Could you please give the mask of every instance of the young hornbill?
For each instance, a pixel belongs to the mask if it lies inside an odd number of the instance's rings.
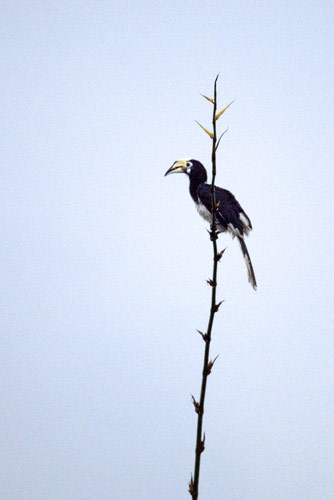
[[[247,235],[252,228],[251,221],[231,192],[225,189],[219,187],[215,187],[215,199],[217,206],[216,217],[217,231],[220,232],[230,231],[233,237],[237,236],[247,268],[249,281],[255,290],[257,286],[254,272],[250,257],[244,239],[244,235]],[[187,158],[176,161],[173,164],[165,174],[165,176],[174,173],[184,173],[188,175],[190,182],[190,193],[197,207],[199,214],[210,223],[212,223],[212,206],[211,185],[207,183],[207,173],[205,168],[199,161]]]

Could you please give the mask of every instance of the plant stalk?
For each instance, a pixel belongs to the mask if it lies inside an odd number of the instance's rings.
[[[217,232],[216,213],[217,209],[215,195],[216,159],[217,140],[216,127],[217,97],[216,89],[218,77],[217,75],[214,84],[213,113],[212,121],[213,125],[212,150],[212,180],[211,184],[212,202],[212,220],[210,233],[210,237],[212,241],[213,249],[213,268],[211,285],[212,289],[210,314],[206,333],[203,337],[205,342],[205,346],[202,375],[202,380],[200,398],[199,402],[195,408],[198,415],[197,422],[194,474],[189,486],[189,490],[193,500],[197,500],[199,493],[199,483],[201,455],[204,450],[205,442],[205,435],[202,434],[205,401],[207,382],[207,378],[211,371],[213,363],[209,360],[211,337],[212,330],[215,314],[218,308],[216,301],[218,255],[217,246]]]

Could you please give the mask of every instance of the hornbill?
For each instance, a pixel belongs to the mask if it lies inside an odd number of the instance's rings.
[[[229,231],[233,237],[237,237],[247,267],[248,275],[248,280],[256,291],[257,286],[254,272],[250,257],[244,239],[244,235],[247,235],[252,228],[251,221],[231,192],[225,189],[215,186],[215,199],[217,207],[216,214],[217,231],[222,232]],[[212,222],[212,206],[211,185],[207,183],[207,172],[203,165],[197,160],[187,158],[175,161],[165,174],[165,176],[174,173],[184,173],[188,175],[190,182],[190,194],[195,202],[198,211],[201,216],[211,224]]]

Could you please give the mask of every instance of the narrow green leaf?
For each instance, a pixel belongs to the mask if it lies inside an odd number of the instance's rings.
[[[212,140],[214,137],[213,133],[211,132],[202,125],[196,120],[196,123],[209,135]]]
[[[218,113],[217,113],[215,117],[215,121],[217,121],[222,114],[227,110],[234,101],[232,101],[232,102],[228,104],[225,108]]]

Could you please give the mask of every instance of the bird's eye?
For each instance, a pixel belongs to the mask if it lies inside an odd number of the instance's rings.
[[[193,166],[192,163],[193,162],[188,162],[187,161],[186,166],[190,168]]]

